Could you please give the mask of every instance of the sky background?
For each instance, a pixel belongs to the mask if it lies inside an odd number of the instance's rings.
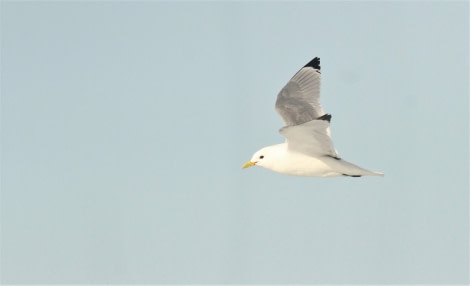
[[[469,2],[136,2],[1,2],[1,283],[79,283],[83,284],[232,283],[436,284],[469,283]],[[315,56],[322,58],[322,102],[325,112],[333,114],[331,127],[334,143],[343,158],[365,168],[384,172],[386,177],[338,178],[306,178],[281,175],[261,168],[240,169],[258,148],[285,141],[278,131],[284,124],[273,108],[277,94],[294,73]]]

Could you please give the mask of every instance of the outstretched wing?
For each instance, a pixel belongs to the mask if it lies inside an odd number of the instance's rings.
[[[287,126],[292,126],[301,124],[319,118],[325,114],[319,102],[320,94],[320,84],[321,80],[320,65],[320,59],[315,57],[294,75],[291,80],[287,83],[279,93],[277,99],[275,106],[276,110],[280,115]]]
[[[313,120],[299,125],[283,127],[279,132],[287,138],[288,149],[311,156],[318,157],[324,155],[339,159],[339,155],[333,144],[331,137],[329,120],[331,119],[331,115],[326,114],[318,119]]]
[[[299,70],[279,93],[276,102],[276,109],[283,119],[286,125],[279,132],[287,138],[288,149],[314,156],[319,156],[324,155],[339,158],[338,151],[334,148],[330,132],[330,125],[331,115],[325,114],[319,101],[321,76],[320,69],[320,59],[316,57]]]

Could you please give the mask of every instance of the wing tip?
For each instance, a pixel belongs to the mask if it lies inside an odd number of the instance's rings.
[[[320,63],[320,58],[318,57],[316,57],[313,59],[303,67],[311,67],[318,70],[321,70]]]
[[[325,114],[317,118],[317,120],[324,120],[330,122],[331,122],[331,118],[332,118],[331,114]]]

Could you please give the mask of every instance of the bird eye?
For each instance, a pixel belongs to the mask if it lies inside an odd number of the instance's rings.
[[[263,159],[265,157],[262,155],[258,158]]]

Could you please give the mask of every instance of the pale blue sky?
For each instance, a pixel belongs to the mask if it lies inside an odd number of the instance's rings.
[[[469,283],[469,2],[119,2],[1,2],[1,283],[203,283],[305,283],[368,284]],[[260,168],[240,169],[260,147],[283,142],[284,138],[277,132],[283,122],[274,110],[275,96],[292,75],[316,55],[322,59],[322,101],[325,111],[332,114],[332,136],[342,157],[365,168],[385,172],[385,178],[308,178],[283,176]]]

